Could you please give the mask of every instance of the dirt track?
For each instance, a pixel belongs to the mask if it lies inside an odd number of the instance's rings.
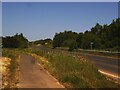
[[[37,60],[35,60],[32,56],[24,54],[23,53],[20,57],[20,67],[19,78],[19,82],[18,87],[21,88],[63,88],[63,86],[58,83],[56,79],[55,79],[50,75],[48,74],[46,70],[41,67],[42,66],[38,64]]]

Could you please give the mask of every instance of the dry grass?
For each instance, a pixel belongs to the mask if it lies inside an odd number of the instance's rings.
[[[7,83],[9,83],[7,79],[9,78],[6,78],[10,75],[8,74],[9,72],[9,68],[8,67],[10,64],[11,59],[9,58],[3,57],[1,58],[0,59],[0,71],[2,79],[1,83],[3,88],[9,84]]]
[[[58,51],[60,52],[53,51],[49,51],[49,52],[41,50],[35,49],[29,49],[31,50],[27,50],[32,53],[32,56],[36,58],[42,65],[44,65],[45,68],[54,76],[67,88],[116,88],[118,87],[117,84],[113,83],[114,82],[109,81],[102,75],[98,72],[98,69],[88,62],[86,60],[83,56],[79,57],[79,58],[73,55],[66,52],[64,52]]]
[[[2,69],[3,69],[2,73],[3,71],[2,76],[3,74],[2,83],[2,88],[17,88],[18,78],[18,59],[19,51],[15,49],[3,49],[3,53],[2,51],[3,55],[3,57],[6,57],[4,58],[3,58],[2,62],[3,66]]]

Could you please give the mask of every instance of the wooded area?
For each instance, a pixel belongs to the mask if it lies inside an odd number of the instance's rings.
[[[92,27],[90,31],[85,31],[84,33],[82,32],[78,33],[70,31],[66,31],[58,33],[56,33],[53,39],[53,45],[54,49],[56,47],[69,47],[69,50],[72,50],[77,48],[90,49],[91,49],[91,43],[92,45],[92,49],[110,50],[113,51],[120,51],[120,43],[119,45],[120,39],[119,37],[120,33],[120,18],[117,19],[112,21],[113,22],[109,25],[105,24],[106,25],[101,25],[98,23],[93,27]]]
[[[120,40],[119,36],[120,34],[120,18],[117,19],[112,21],[112,23],[108,25],[106,23],[105,25],[101,25],[98,23],[93,27],[92,27],[90,31],[86,30],[88,31],[78,33],[76,32],[71,31],[67,31],[56,33],[53,39],[54,40],[48,39],[50,38],[43,40],[39,40],[29,43],[31,45],[40,45],[38,44],[43,45],[52,46],[53,48],[60,47],[69,47],[70,52],[71,51],[78,48],[87,49],[95,49],[115,51],[120,51],[120,42],[119,44]],[[3,47],[8,48],[24,48],[28,47],[28,40],[24,37],[22,33],[21,34],[17,34],[13,36],[10,37],[10,36],[3,37],[2,40]]]
[[[24,48],[28,47],[28,40],[24,37],[22,33],[18,34],[19,33],[15,34],[17,35],[11,36],[2,37],[2,44],[3,46],[1,47],[6,48]]]

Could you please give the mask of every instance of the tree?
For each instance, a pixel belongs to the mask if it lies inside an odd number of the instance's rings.
[[[18,33],[15,35],[10,37],[10,36],[3,37],[2,39],[3,43],[2,42],[3,46],[3,47],[8,48],[27,48],[28,46],[28,40],[24,37],[22,33],[18,34]]]
[[[77,42],[74,40],[69,40],[69,51],[74,51],[72,50],[79,48],[77,46]]]
[[[77,37],[76,41],[78,44],[78,48],[82,48],[82,43],[83,33],[79,33]]]
[[[70,31],[66,31],[58,33],[55,34],[53,41],[53,45],[54,49],[56,47],[66,47],[73,48],[73,47],[77,48],[75,47],[79,48],[90,49],[90,44],[91,42],[95,43],[93,45],[93,49],[97,49],[110,50],[120,51],[120,36],[119,38],[120,34],[120,18],[115,19],[117,20],[113,20],[111,24],[107,25],[108,24],[102,25],[98,24],[100,23],[95,23],[97,24],[93,27],[92,27],[90,31],[87,30],[83,33],[79,33],[79,34],[75,32]],[[73,44],[74,43],[76,44]]]
[[[67,46],[68,47],[69,46],[69,42],[66,40],[75,40],[76,42],[77,36],[78,34],[76,32],[68,31],[63,31],[65,32],[56,33],[53,39],[53,48],[58,47],[65,46],[63,47]]]

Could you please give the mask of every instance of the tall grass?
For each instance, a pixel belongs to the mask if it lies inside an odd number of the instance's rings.
[[[15,49],[5,49],[5,47],[2,51],[2,55],[3,57],[7,57],[11,59],[10,62],[10,63],[8,67],[8,72],[7,76],[5,76],[1,79],[3,79],[3,87],[6,88],[16,88],[17,87],[18,79],[18,71],[17,73],[18,67],[18,62],[19,50]],[[6,82],[9,84],[4,84],[4,82]],[[5,80],[6,77],[6,81]]]
[[[67,88],[114,88],[112,87],[117,88],[117,85],[112,82],[108,81],[104,76],[99,73],[97,68],[83,58],[78,58],[75,56],[63,51],[51,51],[47,52],[49,51],[40,50],[33,48],[35,49],[30,48],[32,49],[26,50],[28,51],[42,57],[47,58],[47,59],[49,63],[46,63],[45,68],[47,68],[48,71],[53,75]]]

